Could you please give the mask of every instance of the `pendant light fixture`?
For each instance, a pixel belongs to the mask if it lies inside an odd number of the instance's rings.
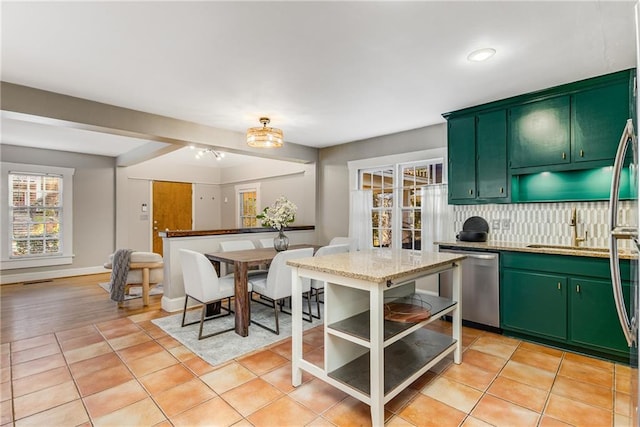
[[[252,127],[247,130],[247,143],[250,147],[263,148],[275,148],[283,146],[283,134],[282,130],[276,128],[268,127],[266,125],[270,123],[270,119],[266,117],[262,117],[259,122],[263,124],[263,127]]]

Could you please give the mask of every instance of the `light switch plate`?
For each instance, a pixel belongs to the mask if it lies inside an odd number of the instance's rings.
[[[498,219],[493,219],[491,223],[491,229],[495,231],[500,230],[500,220]]]
[[[501,221],[501,226],[503,230],[509,230],[510,228],[510,219],[508,218],[503,218]]]

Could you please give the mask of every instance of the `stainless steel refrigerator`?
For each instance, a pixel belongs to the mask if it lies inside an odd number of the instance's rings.
[[[638,168],[637,111],[638,112],[637,79],[635,79],[633,92],[632,113],[625,125],[619,144],[613,169],[609,211],[610,241],[610,262],[614,300],[621,327],[630,349],[630,361],[631,371],[629,388],[631,396],[630,414],[631,426],[639,426],[638,412],[639,402],[638,384],[640,383],[638,376],[638,322],[640,318],[639,314],[638,283],[640,281],[637,255],[640,249],[639,232],[639,222],[640,214],[638,200],[638,190],[640,186]],[[619,198],[621,172],[624,168],[629,168],[631,200],[622,202],[627,204],[628,214],[623,222],[619,213],[621,205]],[[631,254],[630,269],[630,291],[626,299],[623,293],[619,258],[620,250],[626,250]],[[640,1],[635,4],[636,34],[636,62],[640,65]]]

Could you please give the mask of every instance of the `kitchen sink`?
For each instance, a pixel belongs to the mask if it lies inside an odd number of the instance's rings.
[[[602,252],[604,253],[609,252],[609,248],[591,247],[577,246],[561,245],[539,244],[531,244],[526,247],[532,248],[547,249],[555,249],[577,251],[598,252]]]

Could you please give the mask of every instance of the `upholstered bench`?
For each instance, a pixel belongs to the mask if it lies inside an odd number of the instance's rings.
[[[130,287],[138,286],[142,286],[142,297],[144,306],[149,306],[149,291],[151,287],[163,282],[163,260],[162,256],[156,253],[148,252],[139,252],[135,251],[131,253],[129,268],[125,288],[125,295],[128,295]],[[105,269],[112,269],[113,254],[111,254],[108,262],[104,264]],[[117,304],[120,308],[123,303],[121,302]]]

